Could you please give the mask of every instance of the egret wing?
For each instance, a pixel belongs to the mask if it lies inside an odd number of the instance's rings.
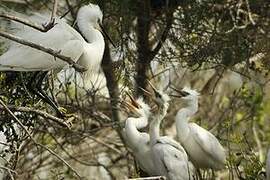
[[[172,146],[177,149],[183,153],[187,154],[186,153],[184,149],[178,142],[167,136],[163,136],[161,137],[157,140],[158,143],[167,144],[171,146]]]
[[[85,42],[81,36],[73,29],[69,25],[62,21],[58,20],[56,25],[51,29],[45,33],[32,29],[27,31],[23,29],[16,34],[19,34],[25,39],[33,42],[42,46],[51,48],[66,56],[72,56],[71,58],[76,62],[82,54],[84,46],[83,45]],[[12,44],[8,51],[0,57],[0,71],[10,70],[17,71],[45,71],[57,68],[62,68],[66,63],[61,60],[55,58],[51,55],[46,53],[21,44],[16,43],[12,43]],[[74,46],[69,46],[72,44]]]
[[[190,129],[192,133],[194,138],[197,143],[202,149],[204,151],[211,157],[213,157],[213,159],[217,160],[217,161],[225,163],[226,158],[225,151],[224,149],[215,136],[206,130],[194,123],[190,123]]]
[[[193,179],[194,169],[193,167],[188,160],[187,154],[185,152],[181,151],[173,146],[172,146],[168,144],[157,143],[152,149],[154,156],[156,162],[158,167],[159,175],[165,175],[169,177],[169,179],[174,180],[180,180]]]

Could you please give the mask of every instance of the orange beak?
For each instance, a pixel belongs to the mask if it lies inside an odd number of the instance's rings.
[[[136,101],[131,95],[131,93],[130,95],[127,91],[127,94],[131,101],[131,105],[135,106],[137,109],[141,107],[140,106]]]

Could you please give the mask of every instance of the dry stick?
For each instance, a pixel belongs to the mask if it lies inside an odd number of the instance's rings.
[[[60,160],[61,161],[72,171],[73,171],[76,176],[80,179],[82,179],[80,175],[78,174],[76,170],[71,167],[68,163],[69,162],[67,162],[55,152],[44,145],[37,142],[36,141],[32,136],[31,134],[22,123],[6,105],[0,98],[0,103],[5,109],[13,118],[22,128],[26,133],[30,139],[31,140],[38,146],[39,146],[45,149],[50,153]]]
[[[17,175],[17,172],[9,168],[4,166],[0,166],[0,170],[1,169],[12,172],[13,173],[16,175]]]
[[[47,29],[44,27],[35,23],[29,21],[25,19],[10,15],[6,14],[0,14],[0,18],[1,17],[11,20],[21,23],[37,30],[42,32],[46,32],[50,29]]]
[[[127,179],[130,180],[166,180],[166,177],[162,176],[156,176],[152,177],[147,177],[139,178]]]
[[[5,32],[0,30],[0,36],[1,36],[16,42],[33,48],[47,53],[64,61],[71,65],[75,70],[79,72],[83,72],[87,70],[87,69],[74,62],[70,57],[66,57],[66,56],[60,54],[61,51],[56,51],[50,48],[45,47],[41,45],[33,43],[33,42],[25,40],[21,38]]]
[[[97,138],[92,137],[94,136],[89,136],[89,134],[87,137],[100,144],[103,145],[109,149],[113,150],[115,152],[121,155],[123,153],[121,151],[117,149],[103,141]]]
[[[50,21],[46,24],[47,23],[42,24],[42,25],[46,31],[47,31],[54,27],[55,23],[55,19],[57,11],[58,4],[58,0],[54,0],[54,3],[51,15],[51,17]]]
[[[54,4],[51,16],[51,22],[53,22],[55,17],[56,17],[57,9],[58,4],[58,0],[54,0]]]
[[[69,129],[70,129],[69,125],[65,122],[63,122],[63,119],[61,119],[50,114],[46,113],[46,112],[31,108],[27,107],[18,107],[11,105],[6,107],[10,108],[9,109],[21,112],[31,112],[41,116],[50,120],[60,125],[61,126],[65,127]],[[0,106],[0,110],[6,109],[4,107]]]

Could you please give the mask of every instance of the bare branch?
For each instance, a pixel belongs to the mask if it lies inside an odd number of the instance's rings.
[[[51,22],[54,21],[55,16],[56,17],[58,2],[58,0],[54,0],[54,4],[51,16]]]
[[[77,179],[82,179],[81,177],[76,170],[71,167],[68,162],[67,162],[55,152],[44,145],[37,142],[36,141],[32,136],[31,134],[22,123],[16,116],[7,106],[0,98],[0,103],[5,109],[13,118],[21,127],[26,133],[31,140],[32,141],[38,146],[39,146],[45,149],[50,153],[53,155],[67,166],[70,170],[74,172],[74,174],[79,178]]]
[[[11,105],[10,106],[6,106],[10,109],[15,111],[24,112],[31,112],[41,116],[47,119],[51,120],[56,123],[59,124],[59,125],[67,128],[70,129],[70,127],[67,123],[62,120],[64,119],[61,119],[45,112],[35,109],[27,107],[19,107]],[[0,110],[4,110],[5,108],[2,106],[0,106]]]
[[[154,177],[149,177],[137,178],[127,179],[130,180],[166,180],[166,177],[162,176],[152,176]]]
[[[18,17],[13,16],[8,14],[0,14],[0,18],[1,17],[11,20],[21,23],[37,30],[43,32],[47,32],[49,29],[43,26],[37,24],[33,22],[31,22],[25,19]],[[52,25],[51,29],[52,27],[53,27]]]
[[[155,46],[151,52],[150,60],[152,60],[159,51],[161,48],[164,42],[166,41],[168,34],[173,22],[173,14],[174,10],[170,10],[166,15],[166,26],[163,32],[159,41],[156,46]]]
[[[28,46],[33,48],[47,53],[64,61],[71,65],[75,70],[79,72],[83,72],[87,70],[87,69],[74,62],[70,57],[67,57],[63,55],[61,55],[59,51],[56,51],[50,48],[45,47],[41,45],[33,43],[33,42],[25,40],[21,38],[5,32],[0,30],[0,36],[1,36],[14,41],[21,44]]]

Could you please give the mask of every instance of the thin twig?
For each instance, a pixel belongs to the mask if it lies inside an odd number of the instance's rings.
[[[10,109],[15,111],[24,112],[29,112],[34,113],[43,117],[47,119],[51,120],[56,123],[60,125],[69,129],[70,129],[70,127],[67,123],[62,120],[64,119],[61,119],[45,112],[35,109],[27,107],[19,107],[11,105],[8,105],[10,106],[6,106]],[[0,106],[0,110],[4,110],[5,108],[2,106]]]
[[[89,138],[98,143],[103,145],[108,148],[121,155],[123,153],[121,151],[113,147],[101,140],[92,136],[86,136]]]
[[[1,169],[12,172],[13,173],[16,175],[17,175],[17,172],[9,168],[4,166],[0,166],[0,170]]]
[[[21,38],[8,33],[0,30],[0,36],[1,36],[16,42],[33,48],[47,53],[64,61],[71,65],[75,70],[79,72],[83,72],[87,70],[86,68],[81,66],[73,61],[70,57],[66,57],[66,56],[59,54],[61,53],[60,51],[56,51],[50,48],[45,47],[41,45],[33,43],[33,42],[25,40]],[[12,66],[11,69],[16,67]]]
[[[51,22],[53,22],[55,17],[56,17],[57,9],[58,4],[58,0],[54,0],[54,4],[51,16]]]
[[[40,147],[45,149],[50,153],[53,155],[67,166],[78,178],[78,179],[82,179],[81,177],[76,170],[71,167],[68,162],[67,162],[61,157],[56,153],[55,152],[44,145],[37,142],[36,141],[32,136],[31,134],[22,123],[16,116],[7,106],[0,98],[0,103],[5,109],[13,118],[22,128],[26,133],[32,142],[33,141],[37,146],[41,146]]]
[[[163,44],[166,40],[173,22],[173,14],[174,10],[169,10],[171,11],[167,12],[166,17],[166,26],[163,32],[159,41],[156,46],[155,46],[151,52],[151,54],[150,59],[152,60],[159,51],[161,48]]]
[[[166,180],[166,177],[162,176],[152,176],[154,177],[149,177],[137,178],[127,179],[130,180]]]
[[[46,28],[33,22],[31,22],[25,19],[11,15],[7,14],[0,14],[0,18],[1,17],[11,20],[21,23],[37,30],[43,32],[47,32],[49,29]]]

